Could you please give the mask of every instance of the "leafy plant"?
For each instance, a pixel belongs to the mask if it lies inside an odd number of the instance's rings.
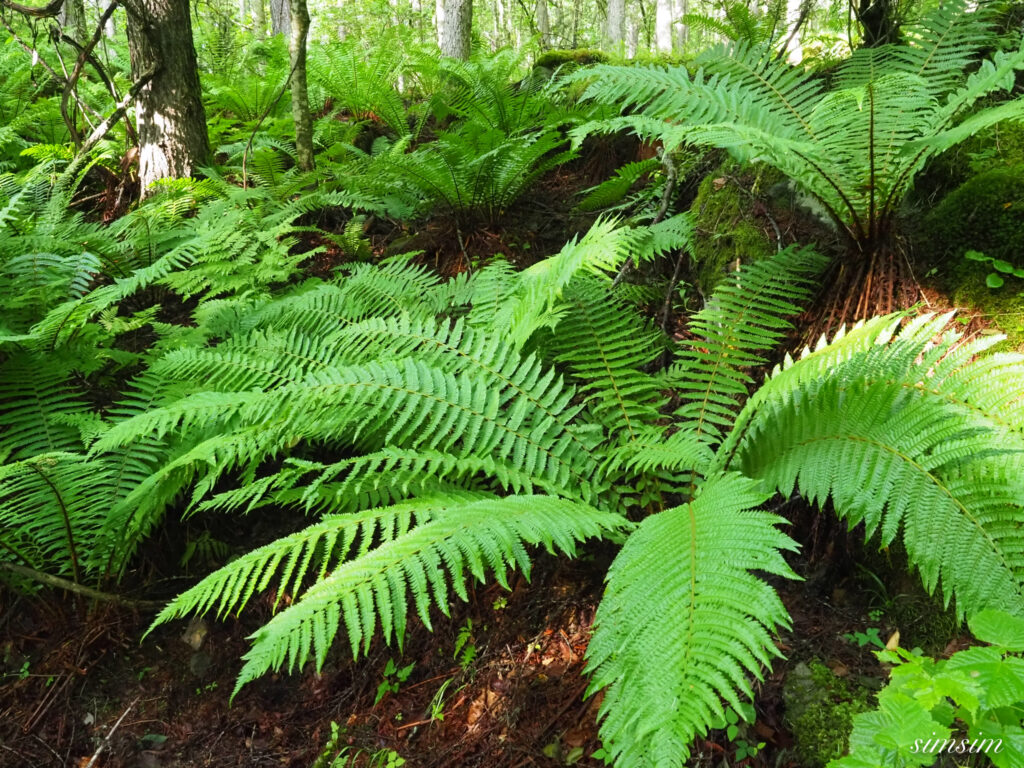
[[[233,613],[264,589],[300,596],[254,635],[238,687],[271,669],[321,663],[341,626],[354,654],[365,651],[378,627],[386,639],[401,642],[410,609],[429,627],[431,605],[446,611],[451,592],[465,598],[465,580],[492,571],[503,584],[510,564],[529,572],[529,544],[572,554],[583,538],[628,536],[612,567],[588,652],[591,691],[604,689],[600,735],[617,766],[682,765],[692,739],[753,694],[748,680],[778,655],[771,633],[789,621],[778,595],[758,574],[794,577],[782,554],[797,547],[780,529],[783,519],[759,508],[775,490],[833,504],[838,514],[886,545],[899,535],[929,590],[939,588],[963,616],[994,607],[1023,611],[1017,520],[1022,499],[1017,466],[1024,448],[1020,356],[979,357],[997,338],[960,342],[943,315],[902,324],[899,316],[874,319],[780,366],[751,394],[751,371],[782,338],[825,263],[810,251],[792,249],[735,273],[695,318],[671,368],[653,375],[644,366],[662,355],[666,340],[610,292],[611,275],[627,257],[649,258],[671,230],[614,230],[603,224],[578,243],[516,275],[500,264],[486,267],[463,287],[421,283],[406,267],[391,274],[358,270],[359,279],[390,297],[385,304],[340,299],[353,278],[238,310],[212,347],[172,353],[157,365],[161,376],[188,394],[113,425],[96,443],[95,452],[117,451],[146,435],[188,446],[158,476],[191,478],[194,506],[229,510],[281,504],[326,513],[310,527],[239,558],[171,602],[156,623],[190,613]],[[282,455],[298,442],[320,447],[320,461],[292,456],[265,473],[265,457]],[[239,487],[210,494],[229,473],[240,478]],[[636,524],[625,516],[634,509],[644,514]],[[323,454],[344,445],[337,460]]]
[[[878,709],[855,716],[849,756],[830,762],[829,768],[898,768],[934,765],[940,755],[983,755],[998,768],[1020,765],[1024,757],[1024,661],[1019,654],[1024,650],[1024,619],[1002,611],[990,610],[976,614],[969,623],[977,639],[990,645],[973,647],[938,661],[899,648],[876,653],[881,661],[894,664],[888,685],[878,694]]]
[[[584,97],[621,108],[626,115],[580,126],[573,134],[577,143],[588,133],[630,130],[649,141],[660,140],[668,151],[683,143],[727,149],[740,160],[766,163],[781,171],[820,204],[847,240],[853,274],[866,275],[890,259],[895,217],[915,175],[929,158],[963,141],[977,131],[1003,120],[1024,120],[1024,98],[977,110],[978,100],[989,94],[1013,90],[1016,72],[1024,67],[1024,43],[1016,50],[998,51],[984,61],[979,56],[992,43],[991,16],[984,6],[970,13],[964,0],[941,4],[909,32],[906,44],[859,49],[840,64],[828,89],[820,77],[779,61],[770,49],[743,43],[711,50],[699,57],[700,68],[692,76],[683,66],[668,69],[602,65],[576,73],[572,78],[589,83]]]
[[[1004,275],[1009,275],[1018,278],[1024,278],[1024,269],[1015,267],[1010,263],[1001,259],[996,259],[974,250],[967,250],[964,255],[964,259],[990,264],[994,269],[986,277],[986,285],[990,288],[995,289],[1002,288],[1005,283]]]
[[[384,678],[378,686],[375,698],[374,704],[379,703],[388,693],[396,693],[399,691],[401,684],[405,682],[411,674],[416,664],[414,662],[399,668],[393,659],[389,659],[387,663],[383,674]]]

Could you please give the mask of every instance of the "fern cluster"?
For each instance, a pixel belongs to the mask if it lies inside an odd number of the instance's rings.
[[[1024,47],[996,52],[986,60],[979,56],[993,44],[992,16],[984,5],[974,13],[962,0],[942,4],[907,31],[907,43],[857,50],[840,64],[828,88],[821,78],[780,60],[771,49],[746,41],[709,50],[699,57],[695,75],[682,68],[643,68],[602,65],[575,73],[572,78],[588,83],[586,98],[621,108],[625,115],[580,126],[575,133],[577,141],[589,133],[628,130],[673,149],[683,143],[727,149],[741,161],[762,162],[777,168],[819,201],[849,240],[853,251],[868,258],[886,246],[900,205],[915,176],[928,159],[1000,120],[1024,120],[1024,99],[1019,97],[985,109],[973,109],[985,95],[1013,91],[1016,73],[1024,67]]]

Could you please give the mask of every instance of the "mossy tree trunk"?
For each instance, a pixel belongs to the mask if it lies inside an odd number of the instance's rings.
[[[306,171],[312,171],[315,165],[312,141],[312,122],[308,98],[307,75],[307,40],[310,22],[306,0],[290,0],[290,25],[289,48],[291,63],[291,78],[290,83],[293,120],[295,128],[298,167]]]

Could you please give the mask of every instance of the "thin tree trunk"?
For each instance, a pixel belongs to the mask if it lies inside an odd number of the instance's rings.
[[[625,0],[608,0],[607,5],[607,12],[604,33],[604,38],[606,46],[613,48],[622,46],[625,38]]]
[[[266,31],[266,21],[265,0],[250,0],[250,6],[252,11],[254,32],[256,39],[262,39]]]
[[[434,22],[437,40],[440,47],[442,31],[444,26],[445,12],[444,0],[435,0],[434,18]]]
[[[626,57],[630,59],[635,58],[637,54],[639,41],[639,35],[640,31],[638,22],[634,19],[630,19],[627,26],[626,43]]]
[[[470,35],[472,23],[472,0],[447,0],[444,7],[442,20],[439,26],[439,46],[443,56],[465,60],[469,58],[470,46]]]
[[[63,33],[84,44],[89,37],[86,22],[84,0],[64,0],[57,19]]]
[[[536,0],[535,7],[535,16],[537,29],[540,35],[541,48],[548,48],[550,45],[550,40],[551,36],[547,0]]]
[[[208,158],[210,153],[205,111],[202,103],[188,0],[134,0],[128,14],[128,34],[131,69],[135,80],[149,72],[155,72],[154,76],[138,93],[136,100],[136,117],[139,140],[139,174],[143,198],[152,194],[151,183],[159,179],[190,177]]]
[[[672,21],[673,9],[673,0],[656,0],[655,39],[656,48],[659,52],[666,53],[671,53],[673,48]]]
[[[789,36],[786,42],[786,57],[790,64],[797,65],[803,60],[803,54],[801,27],[805,19],[806,10],[804,6],[806,0],[787,0],[786,21]]]
[[[289,0],[290,24],[289,49],[292,72],[290,83],[293,119],[295,128],[297,152],[297,164],[301,170],[312,171],[315,165],[312,141],[312,122],[308,98],[307,77],[307,38],[310,22],[306,0]]]
[[[688,42],[689,34],[689,27],[683,20],[689,12],[689,0],[675,0],[676,30],[676,49],[682,54],[685,50]]]
[[[271,25],[271,34],[275,36],[283,33],[286,37],[290,37],[290,16],[288,0],[269,0],[270,5]]]

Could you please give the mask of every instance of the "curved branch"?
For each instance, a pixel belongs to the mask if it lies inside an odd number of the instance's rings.
[[[64,0],[52,0],[46,6],[40,7],[36,7],[23,5],[7,0],[0,0],[0,5],[27,16],[38,18],[48,18],[57,16],[63,6]]]

